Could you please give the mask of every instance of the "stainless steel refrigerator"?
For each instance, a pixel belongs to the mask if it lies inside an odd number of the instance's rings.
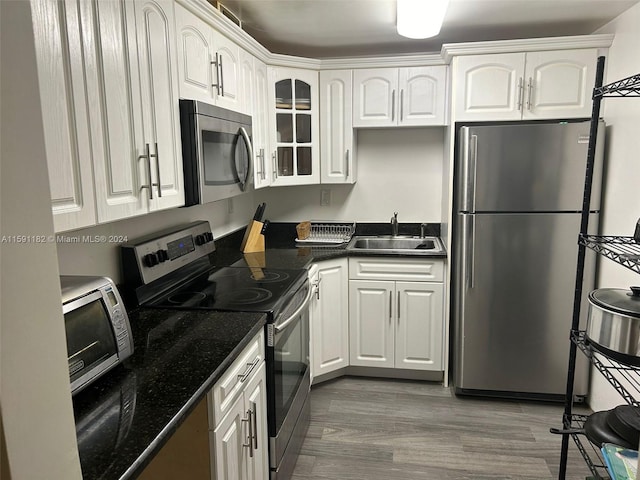
[[[456,393],[528,398],[561,399],[565,392],[569,353],[569,335],[572,317],[578,246],[586,169],[589,122],[572,122],[463,126],[458,129],[455,193],[454,304],[454,382]],[[589,232],[595,232],[598,226],[603,142],[599,140],[592,196]],[[577,366],[575,395],[586,396],[588,385],[587,362],[580,358]],[[584,290],[587,294],[594,287],[595,255],[588,255],[586,265]],[[605,132],[600,124],[599,137]]]

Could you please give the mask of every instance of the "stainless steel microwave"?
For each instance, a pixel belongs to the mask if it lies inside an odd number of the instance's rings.
[[[252,173],[251,168],[253,156],[251,139],[252,135],[252,124],[250,116],[235,112],[194,100],[180,99],[180,114],[185,194],[185,206],[207,203],[235,196],[247,191],[252,183]]]
[[[106,277],[82,276],[61,276],[62,300],[67,346],[69,372],[72,394],[76,393],[131,355],[134,347],[129,320],[121,297],[113,281]]]

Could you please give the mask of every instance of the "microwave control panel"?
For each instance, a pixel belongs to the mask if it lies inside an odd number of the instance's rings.
[[[163,277],[188,264],[215,251],[214,238],[209,223],[205,221],[200,221],[143,237],[122,246],[123,262],[125,277],[138,279],[135,283],[146,284]]]

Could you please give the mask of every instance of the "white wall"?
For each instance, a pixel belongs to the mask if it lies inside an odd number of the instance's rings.
[[[395,211],[399,212],[398,222],[441,222],[443,156],[445,129],[437,127],[425,128],[366,129],[358,131],[357,146],[357,182],[353,185],[320,185],[261,189],[255,192],[256,201],[267,202],[266,218],[271,220],[297,222],[308,220],[342,220],[364,222],[388,222]],[[321,192],[324,188],[331,191],[331,202],[330,206],[320,206]]]
[[[602,221],[602,233],[609,235],[633,235],[634,227],[640,215],[640,157],[638,153],[638,134],[640,130],[640,98],[625,99],[610,98],[604,99],[602,112],[607,125],[607,139],[606,152],[607,164]],[[615,38],[607,56],[605,84],[636,74],[640,72],[640,4],[637,4],[595,33],[615,33]],[[631,285],[638,285],[640,278],[637,274],[613,262],[601,259],[598,286],[602,287],[627,288]],[[589,405],[595,410],[608,409],[624,402],[600,375],[593,374]]]
[[[11,477],[16,480],[80,479],[81,474],[76,441],[68,371],[66,345],[55,247],[54,243],[14,243],[10,241],[1,244],[1,326],[0,337],[2,420],[6,443],[7,458],[1,458],[2,463],[8,461]],[[0,228],[2,236],[46,236],[53,233],[53,222],[50,207],[50,193],[47,171],[30,5],[27,1],[2,1],[0,5],[1,91],[1,203],[2,207]]]
[[[58,234],[58,241],[57,245],[60,273],[68,275],[93,275],[108,276],[117,282],[121,282],[120,257],[119,243],[72,243],[75,239],[84,236],[127,236],[129,240],[163,229],[198,220],[210,221],[215,239],[245,226],[253,215],[255,209],[254,194],[250,192],[231,199],[233,212],[229,214],[229,199],[202,205],[168,210],[97,226]]]

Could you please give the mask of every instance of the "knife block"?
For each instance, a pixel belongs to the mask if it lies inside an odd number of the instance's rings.
[[[248,225],[240,248],[243,253],[265,252],[265,240],[264,235],[261,233],[264,223],[252,220],[250,224]]]

